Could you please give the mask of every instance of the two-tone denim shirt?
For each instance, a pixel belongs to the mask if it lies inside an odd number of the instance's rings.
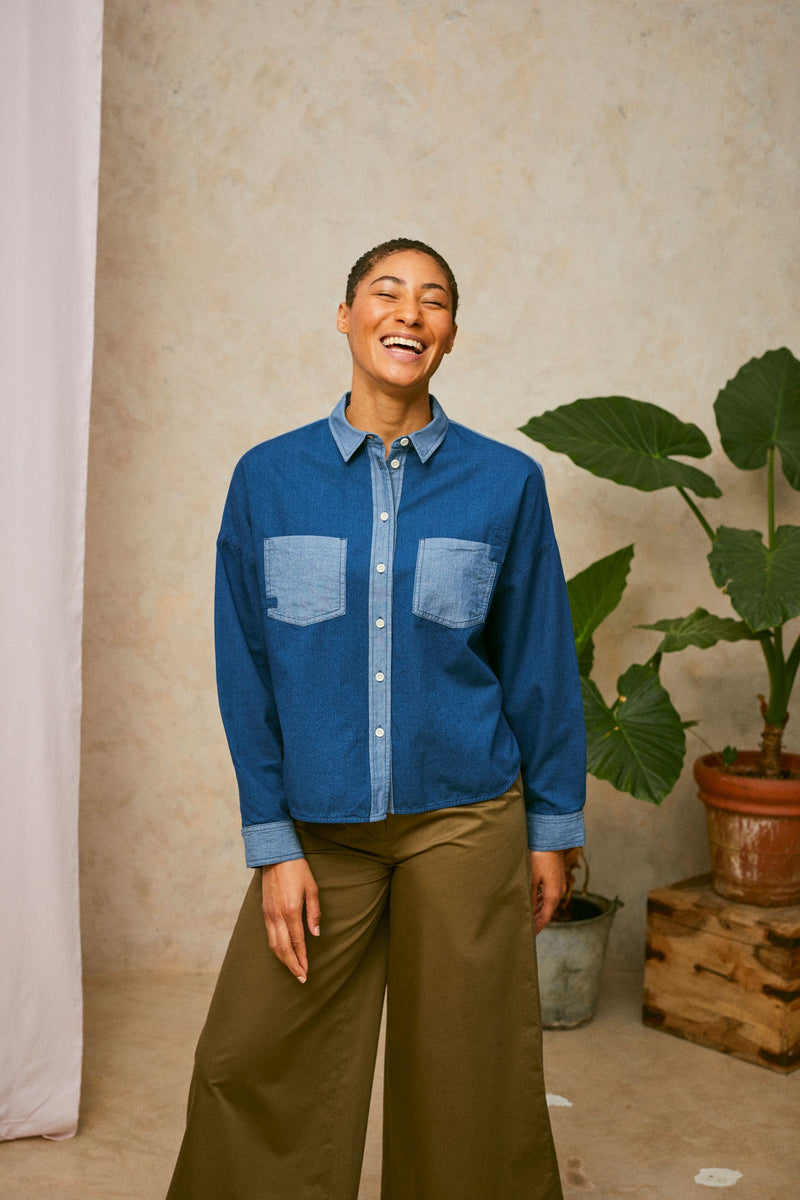
[[[303,856],[293,822],[377,822],[390,813],[419,813],[499,797],[521,774],[531,848],[553,850],[582,844],[585,779],[584,719],[567,595],[541,470],[526,454],[449,421],[434,398],[429,425],[394,442],[387,459],[382,438],[354,429],[347,420],[345,395],[329,418],[267,441],[245,454],[234,471],[219,534],[215,621],[219,702],[239,787],[246,863],[254,867]]]

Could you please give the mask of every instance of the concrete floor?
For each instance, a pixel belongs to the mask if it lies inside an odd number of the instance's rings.
[[[567,1200],[701,1200],[727,1179],[731,1200],[800,1200],[800,1070],[787,1078],[643,1027],[639,1019],[641,978],[607,973],[595,1022],[583,1029],[545,1034],[547,1091],[571,1104],[550,1107]],[[214,981],[209,975],[117,974],[92,976],[86,981],[85,1072],[80,1134],[68,1143],[31,1139],[0,1144],[0,1198],[15,1200],[163,1200],[182,1132],[184,1105],[194,1047]],[[376,1086],[359,1200],[378,1200],[380,1080]]]

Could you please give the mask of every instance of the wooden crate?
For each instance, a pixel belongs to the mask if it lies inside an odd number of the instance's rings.
[[[643,1017],[644,1024],[785,1074],[800,1067],[800,906],[768,909],[725,901],[712,890],[710,874],[651,891],[648,897],[647,940]]]

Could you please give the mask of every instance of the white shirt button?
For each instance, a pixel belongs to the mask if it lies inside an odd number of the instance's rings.
[[[381,629],[385,627],[385,620],[382,618],[378,618],[375,623],[377,628],[381,628]]]
[[[375,678],[378,682],[382,682],[385,680],[385,676],[383,672],[380,671],[376,673]]]
[[[385,732],[382,727],[378,727],[375,732],[376,737],[380,738],[384,736]]]
[[[388,520],[389,514],[386,512],[381,512],[380,515],[380,520],[384,522]]]
[[[400,460],[396,459],[391,460],[390,466],[394,469],[398,469],[400,465]]]
[[[376,569],[378,573],[384,573],[386,570],[386,565],[383,563],[378,563]]]
[[[407,437],[403,437],[405,438],[402,438],[400,443],[402,446],[406,446],[409,444],[409,440]]]

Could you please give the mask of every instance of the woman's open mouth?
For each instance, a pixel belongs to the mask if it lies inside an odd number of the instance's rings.
[[[414,357],[422,353],[425,348],[422,342],[416,339],[394,335],[389,335],[380,339],[383,346],[388,350],[392,351],[395,356],[402,357]]]

